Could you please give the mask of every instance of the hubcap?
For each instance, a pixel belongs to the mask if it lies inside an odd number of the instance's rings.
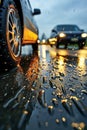
[[[7,41],[9,50],[12,56],[16,57],[15,58],[20,56],[21,50],[21,32],[20,19],[18,14],[16,10],[12,8],[10,8],[8,12],[7,23]]]

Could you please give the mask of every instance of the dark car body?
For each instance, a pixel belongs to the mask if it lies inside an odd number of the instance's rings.
[[[15,61],[16,63],[20,61],[21,53],[21,46],[24,45],[28,44],[32,44],[32,46],[35,50],[35,47],[37,47],[37,41],[39,37],[39,31],[38,27],[34,18],[34,16],[40,14],[40,9],[32,9],[31,5],[29,1],[30,0],[0,0],[0,59],[3,59],[5,61],[4,59],[6,59],[6,63],[11,63],[8,61]],[[9,57],[11,58],[8,58]]]
[[[35,20],[34,19],[34,15],[38,14],[39,12],[36,11],[39,9],[32,9],[31,5],[29,1],[30,0],[14,0],[15,3],[19,12],[20,17],[21,19],[22,27],[23,31],[22,29],[23,36],[22,39],[23,42],[21,43],[24,44],[29,43],[27,44],[32,43],[36,43],[36,41],[38,38],[38,34],[39,32],[37,24]],[[0,0],[0,7],[2,4],[2,7],[5,0]]]
[[[87,32],[86,34],[83,29],[82,31],[77,25],[63,24],[65,25],[61,24],[63,25],[58,25],[53,28],[51,33],[51,37],[49,38],[56,38],[57,39],[56,42],[56,47],[59,47],[60,44],[65,44],[65,48],[67,48],[68,43],[72,44],[77,43],[79,47],[80,48],[81,48],[85,45],[87,36]]]

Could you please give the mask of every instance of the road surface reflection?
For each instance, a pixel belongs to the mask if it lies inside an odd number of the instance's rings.
[[[17,130],[30,130],[28,129],[37,130],[51,130],[55,129],[55,130],[59,129],[64,130],[83,129],[85,130],[87,126],[87,107],[86,103],[87,99],[87,56],[86,51],[76,51],[59,49],[57,50],[48,46],[42,45],[44,46],[39,46],[39,48],[38,52],[30,54],[31,55],[24,55],[22,59],[21,64],[17,66],[17,68],[0,76],[0,112],[1,110],[0,117],[0,129],[3,130],[10,130],[8,129]]]
[[[5,130],[10,129],[14,130],[23,128],[22,129],[24,130],[25,127],[24,124],[26,125],[25,121],[29,120],[29,119],[34,108],[36,103],[39,91],[40,84],[38,81],[38,70],[39,58],[37,54],[38,53],[36,53],[29,57],[29,56],[24,57],[22,62],[20,66],[19,64],[17,67],[17,69],[13,70],[10,72],[4,75],[0,78],[0,112],[1,110],[0,119],[0,129],[4,129]]]

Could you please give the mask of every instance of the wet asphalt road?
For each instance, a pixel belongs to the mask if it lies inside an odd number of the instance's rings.
[[[22,59],[21,63],[15,68],[8,72],[1,72],[0,77],[0,130],[87,130],[87,49],[80,50],[70,49],[66,50],[62,49],[58,49],[52,48],[49,46],[41,45],[43,46],[39,46],[38,53],[32,53],[32,49],[30,48],[24,48]]]

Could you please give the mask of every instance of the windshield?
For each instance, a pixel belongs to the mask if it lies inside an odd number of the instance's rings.
[[[80,29],[75,25],[58,25],[57,27],[57,31],[80,31]]]

